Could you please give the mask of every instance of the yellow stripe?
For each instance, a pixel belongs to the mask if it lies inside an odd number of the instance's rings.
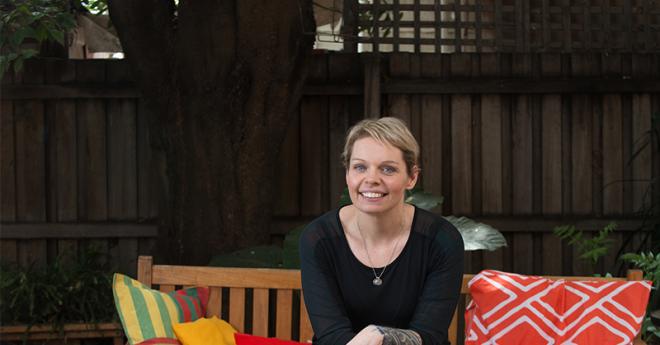
[[[122,317],[125,323],[125,329],[127,332],[127,336],[129,340],[129,343],[134,344],[141,342],[144,340],[141,330],[136,311],[134,307],[134,303],[128,286],[124,284],[122,275],[121,279],[116,279],[115,284],[115,288],[121,311]]]
[[[153,295],[161,292],[145,289],[141,291],[143,295],[147,305],[149,316],[152,321],[153,328],[155,333],[157,337],[166,337],[167,333],[165,329],[165,325],[163,325],[163,321],[155,299]]]
[[[163,300],[164,300],[166,306],[169,314],[170,316],[170,320],[174,323],[180,323],[184,321],[179,317],[179,313],[177,308],[173,297],[169,296],[164,296]]]

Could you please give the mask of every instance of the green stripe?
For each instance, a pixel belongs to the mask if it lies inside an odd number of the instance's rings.
[[[144,297],[139,289],[131,285],[131,279],[125,276],[125,282],[129,288],[131,295],[137,315],[141,315],[138,319],[143,337],[143,339],[150,339],[156,337],[151,318],[149,317],[148,308]]]
[[[166,337],[171,338],[176,338],[172,328],[172,321],[169,313],[163,298],[171,298],[163,293],[156,293],[154,295],[157,306],[159,310],[166,333]]]
[[[201,300],[198,293],[199,292],[199,288],[191,288],[186,290],[187,296],[191,296],[191,301],[193,301],[197,300],[198,302],[200,311],[202,311]],[[197,312],[197,308],[194,308],[194,305],[192,309],[195,314]],[[201,315],[197,315],[194,319],[196,319],[202,317]]]
[[[193,302],[192,303],[192,298],[188,296],[184,296],[184,299],[189,308],[191,317],[191,321],[197,320],[199,317],[197,314],[197,312]]]

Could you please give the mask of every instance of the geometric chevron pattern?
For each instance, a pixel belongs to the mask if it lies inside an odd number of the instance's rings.
[[[465,312],[466,328],[465,345],[478,344],[596,344],[600,345],[617,344],[624,345],[631,344],[639,331],[644,317],[651,287],[651,283],[647,281],[622,281],[600,282],[553,280],[541,277],[521,275],[490,270],[485,270],[476,275],[469,283],[471,300]]]

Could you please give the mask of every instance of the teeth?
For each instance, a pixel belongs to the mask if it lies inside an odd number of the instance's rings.
[[[382,193],[368,192],[363,192],[362,195],[368,198],[375,198],[382,197],[383,195]]]

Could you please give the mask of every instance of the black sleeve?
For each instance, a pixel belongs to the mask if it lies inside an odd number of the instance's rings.
[[[306,306],[314,333],[314,344],[325,345],[342,345],[347,343],[355,336],[341,298],[338,285],[329,261],[326,251],[323,247],[324,243],[319,239],[318,222],[314,222],[306,228],[301,237],[300,243],[301,270],[303,294]]]
[[[437,235],[431,251],[431,262],[430,271],[427,275],[422,294],[416,307],[414,315],[410,323],[410,328],[421,336],[423,345],[435,345],[446,344],[447,334],[458,300],[462,283],[463,271],[464,245],[460,233],[448,222],[444,220],[438,225],[442,228]]]

